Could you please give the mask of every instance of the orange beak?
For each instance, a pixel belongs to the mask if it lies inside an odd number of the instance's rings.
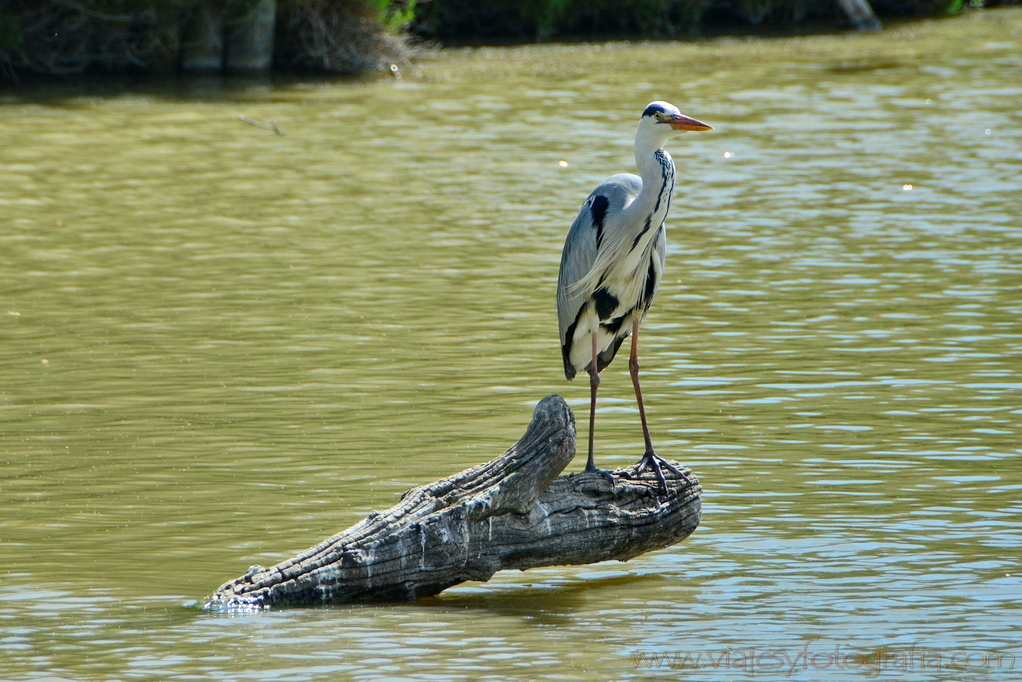
[[[679,114],[672,117],[668,122],[672,128],[676,130],[695,131],[704,131],[713,130],[713,127],[692,118]]]

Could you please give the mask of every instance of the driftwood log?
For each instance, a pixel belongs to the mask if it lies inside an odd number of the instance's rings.
[[[635,466],[610,472],[584,472],[557,477],[575,455],[575,422],[569,406],[555,394],[539,402],[525,436],[504,454],[489,462],[406,492],[397,505],[383,512],[373,512],[361,522],[290,559],[269,568],[253,565],[245,575],[224,584],[203,606],[210,609],[259,609],[273,606],[372,601],[410,600],[436,594],[449,587],[468,580],[486,581],[498,570],[569,564],[586,564],[613,559],[624,561],[651,550],[673,545],[690,535],[700,522],[701,486],[686,468],[677,465],[689,478],[667,478],[666,494],[651,471],[638,478]]]

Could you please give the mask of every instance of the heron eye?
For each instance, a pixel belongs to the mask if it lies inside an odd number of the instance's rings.
[[[662,114],[659,112],[655,112],[654,115],[655,119],[658,120],[658,121],[662,119]]]

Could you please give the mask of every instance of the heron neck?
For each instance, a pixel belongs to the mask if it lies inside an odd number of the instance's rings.
[[[645,140],[637,139],[635,146],[635,161],[642,183],[642,190],[633,203],[633,208],[644,213],[657,213],[666,214],[674,184],[675,169],[672,157],[663,148],[663,140]]]

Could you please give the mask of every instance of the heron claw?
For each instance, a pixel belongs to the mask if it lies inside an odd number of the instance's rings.
[[[694,483],[687,473],[676,467],[673,464],[656,454],[654,450],[650,449],[645,453],[640,461],[636,470],[636,476],[641,477],[642,473],[648,469],[654,472],[661,486],[661,490],[664,495],[668,494],[667,482],[662,470],[664,467],[690,485]]]
[[[596,465],[591,466],[587,466],[584,470],[585,473],[596,473],[606,478],[612,486],[616,486],[617,482],[613,473],[607,470],[600,469],[594,466]]]

